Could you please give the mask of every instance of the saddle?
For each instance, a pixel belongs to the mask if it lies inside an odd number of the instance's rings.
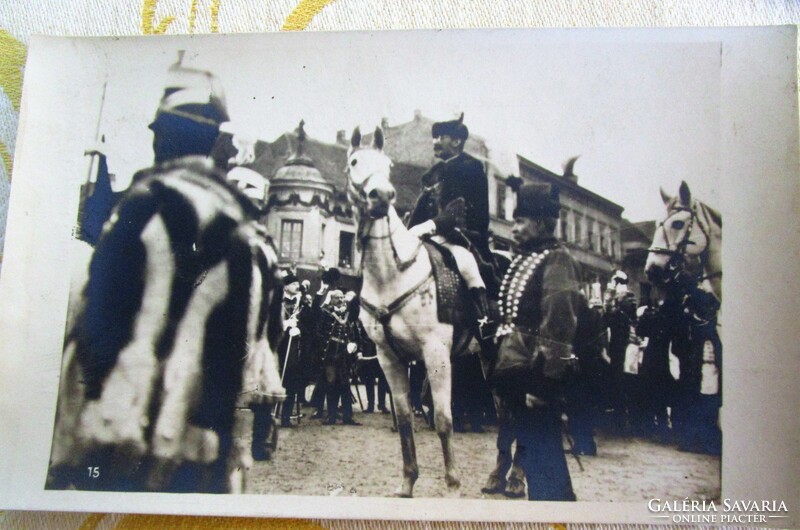
[[[437,317],[440,323],[454,324],[464,318],[464,308],[468,306],[465,295],[466,289],[462,287],[463,281],[459,274],[455,261],[451,254],[444,248],[431,241],[427,241],[423,243],[428,253],[433,273],[437,296]]]

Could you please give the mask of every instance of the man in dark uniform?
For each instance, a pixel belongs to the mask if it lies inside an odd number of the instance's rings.
[[[469,290],[473,303],[480,336],[485,337],[493,335],[485,282],[475,257],[467,247],[471,247],[484,263],[491,263],[491,254],[488,243],[489,237],[489,214],[488,181],[482,163],[464,151],[464,146],[469,134],[468,128],[463,125],[463,112],[457,120],[438,122],[433,125],[432,131],[434,155],[440,159],[423,178],[423,191],[409,220],[410,231],[419,237],[431,236],[431,240],[449,250]]]
[[[327,304],[319,305],[323,293],[318,293],[314,311],[322,357],[326,389],[326,396],[328,412],[326,425],[334,425],[338,418],[338,403],[341,398],[343,421],[344,425],[361,425],[353,419],[352,401],[350,391],[350,375],[354,358],[357,353],[359,336],[356,320],[349,310],[348,301],[340,290],[333,290],[328,293]]]
[[[577,262],[557,240],[554,233],[560,210],[559,190],[544,183],[520,187],[512,234],[518,245],[518,253],[502,281],[500,305],[501,322],[498,334],[501,339],[494,376],[495,387],[512,411],[520,459],[526,475],[529,500],[575,501],[564,452],[562,438],[563,427],[561,416],[563,409],[564,379],[571,371],[576,359],[572,348],[575,338],[579,311],[585,300],[579,290],[580,273]]]
[[[310,335],[312,326],[311,319],[311,309],[306,303],[300,288],[300,282],[296,275],[290,272],[283,278],[284,286],[284,295],[282,304],[284,328],[284,333],[278,349],[281,371],[282,383],[287,392],[287,397],[283,405],[281,416],[281,427],[291,427],[292,410],[296,401],[302,401],[305,388],[305,379],[308,348],[305,343]]]

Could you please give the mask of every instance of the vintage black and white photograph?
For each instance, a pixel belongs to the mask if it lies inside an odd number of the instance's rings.
[[[61,337],[52,372],[49,459],[39,484],[49,491],[206,493],[353,498],[445,498],[489,501],[487,511],[512,512],[531,500],[641,504],[689,499],[722,502],[725,451],[742,433],[723,420],[731,388],[726,377],[729,317],[723,319],[722,300],[738,296],[723,279],[723,222],[732,208],[725,190],[725,49],[720,40],[689,32],[614,39],[601,30],[582,40],[564,32],[481,31],[336,34],[154,39],[49,40],[37,50],[72,59],[63,69],[38,73],[54,82],[46,108],[53,137],[36,139],[54,164],[51,179],[59,178],[59,230],[65,242],[55,260],[63,289],[49,335]]]

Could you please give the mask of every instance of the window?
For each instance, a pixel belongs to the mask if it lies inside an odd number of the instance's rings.
[[[614,260],[616,257],[616,243],[612,238],[610,241],[610,255]]]
[[[301,256],[303,229],[303,222],[298,220],[282,220],[280,238],[280,255],[281,259],[293,261],[298,260]]]
[[[582,230],[582,225],[580,217],[576,216],[575,219],[575,243],[579,246],[583,247],[584,245]]]
[[[498,180],[496,181],[497,185],[496,187],[497,191],[497,205],[496,214],[499,219],[506,219],[506,186],[504,182]]]
[[[606,236],[606,229],[604,225],[600,223],[599,228],[600,239],[599,246],[599,252],[604,255],[608,254],[607,253]]]
[[[563,241],[570,241],[569,232],[569,225],[567,216],[567,212],[562,210],[560,217],[560,236]]]
[[[341,231],[339,242],[338,266],[344,268],[352,268],[354,238],[354,234],[349,232]]]

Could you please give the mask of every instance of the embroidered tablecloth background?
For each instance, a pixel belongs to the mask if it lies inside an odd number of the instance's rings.
[[[275,31],[358,30],[432,28],[533,27],[710,26],[741,26],[800,23],[800,4],[791,0],[725,0],[694,2],[675,0],[536,0],[124,0],[6,0],[0,4],[0,188],[0,250],[3,243],[11,179],[26,46],[32,34],[82,36],[258,32]],[[0,527],[97,530],[159,528],[202,529],[222,528],[363,529],[428,528],[432,529],[479,528],[501,529],[566,527],[557,523],[532,525],[334,521],[272,520],[267,519],[30,512],[0,512]],[[585,528],[589,525],[569,525],[569,528]],[[605,525],[595,528],[616,528]]]

